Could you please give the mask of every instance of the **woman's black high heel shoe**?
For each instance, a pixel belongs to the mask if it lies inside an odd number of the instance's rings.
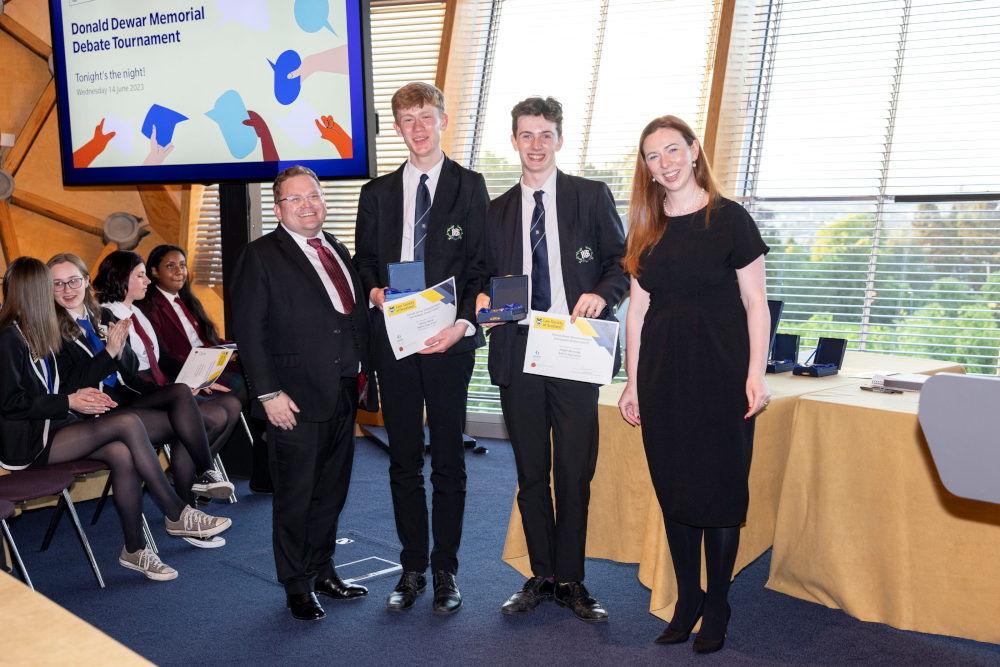
[[[726,633],[724,630],[722,639],[715,640],[703,638],[700,631],[693,644],[693,651],[698,654],[706,654],[718,651],[724,647]],[[727,603],[726,623],[727,627],[731,616],[731,606]]]
[[[705,599],[704,592],[701,601],[693,619],[686,631],[683,632],[671,629],[670,625],[653,641],[657,644],[678,644],[687,642],[691,632],[703,614]]]

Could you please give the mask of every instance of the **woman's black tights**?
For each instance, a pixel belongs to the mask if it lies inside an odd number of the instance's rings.
[[[132,413],[140,418],[151,442],[157,445],[168,443],[175,445],[171,451],[171,466],[177,495],[188,505],[194,506],[195,498],[191,488],[197,477],[213,466],[206,429],[196,400],[187,386],[182,384],[170,384],[137,397],[127,406],[116,408],[111,414],[122,412]]]
[[[211,452],[213,456],[221,450],[230,437],[238,422],[240,414],[243,409],[243,401],[240,399],[246,395],[246,387],[236,391],[228,393],[216,392],[212,394],[218,398],[201,403],[200,407],[209,439]]]
[[[670,628],[683,632],[689,628],[702,598],[701,581],[701,544],[704,536],[707,577],[708,582],[702,624],[698,633],[708,639],[721,639],[726,635],[728,594],[738,549],[740,527],[708,528],[692,527],[663,517],[678,588],[678,598]]]
[[[173,490],[165,476],[142,423],[137,416],[130,414],[114,414],[88,420],[63,427],[54,436],[50,445],[49,463],[54,464],[86,459],[101,461],[109,467],[114,490],[113,499],[121,521],[127,550],[134,552],[145,546],[141,525],[143,481],[161,505],[166,516],[171,520],[178,520],[185,504]]]

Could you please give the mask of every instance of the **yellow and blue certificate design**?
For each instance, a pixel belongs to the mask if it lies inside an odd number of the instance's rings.
[[[383,312],[387,333],[396,359],[398,360],[427,348],[426,341],[444,329],[455,325],[457,313],[454,277],[409,297],[385,302]]]
[[[570,322],[570,316],[531,310],[529,321],[529,331],[523,371],[530,374],[601,384],[611,384],[618,335],[619,322],[578,317],[574,322]]]

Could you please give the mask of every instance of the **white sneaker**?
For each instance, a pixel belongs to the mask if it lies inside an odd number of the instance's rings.
[[[213,536],[205,538],[191,537],[183,537],[182,539],[188,543],[199,548],[209,549],[222,547],[226,544],[226,540],[224,538],[217,536]]]
[[[166,530],[170,535],[182,537],[191,537],[204,538],[213,536],[226,530],[232,525],[231,519],[222,517],[213,517],[206,514],[189,506],[185,506],[177,522],[165,517]]]
[[[120,564],[124,567],[141,572],[148,578],[158,581],[167,581],[177,578],[178,572],[161,561],[157,554],[148,547],[141,549],[134,553],[127,552],[127,548],[123,547],[119,560]]]

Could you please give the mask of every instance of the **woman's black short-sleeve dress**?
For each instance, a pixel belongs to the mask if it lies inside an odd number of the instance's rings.
[[[745,522],[748,502],[748,478],[752,452],[754,419],[745,420],[748,409],[746,390],[750,354],[747,318],[735,272],[769,251],[749,213],[736,202],[724,199],[710,211],[710,225],[705,228],[705,208],[685,216],[670,218],[660,241],[642,258],[639,284],[651,297],[642,328],[637,378],[638,402],[644,446],[652,481],[664,516],[680,523],[701,527],[728,527]]]

